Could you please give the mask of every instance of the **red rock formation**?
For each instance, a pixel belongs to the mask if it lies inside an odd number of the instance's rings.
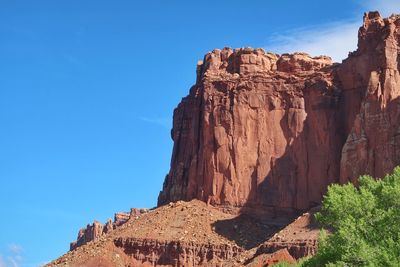
[[[70,243],[70,250],[72,250],[91,241],[96,240],[105,233],[110,231],[108,223],[106,227],[97,221],[94,221],[93,224],[88,224],[87,227],[79,230],[77,240],[73,242]]]
[[[316,252],[318,244],[318,238],[320,230],[317,226],[314,217],[316,210],[314,209],[311,211],[303,214],[272,237],[257,248],[256,255],[261,255],[273,253],[282,249],[287,249],[291,256],[297,259],[308,256],[314,255]]]
[[[308,247],[296,241],[304,241],[305,236],[310,240],[318,230],[313,228],[311,217],[308,213],[301,216],[288,226],[286,221],[276,219],[262,220],[243,214],[239,216],[225,213],[199,200],[193,200],[189,202],[178,201],[158,208],[141,215],[134,219],[130,218],[127,222],[111,231],[98,237],[97,239],[77,247],[46,266],[189,266],[268,266],[281,260],[294,261],[293,254],[297,257]],[[274,241],[279,241],[276,246],[269,245]]]
[[[345,138],[341,133],[339,110],[339,91],[334,84],[333,69],[330,59],[326,57],[312,58],[306,54],[301,53],[279,56],[265,52],[261,49],[240,49],[234,50],[226,48],[222,50],[215,50],[205,56],[204,63],[199,64],[197,83],[174,111],[174,121],[172,133],[174,145],[170,171],[165,180],[163,189],[159,197],[159,205],[180,199],[187,200],[195,198],[207,201],[214,205],[253,208],[261,206],[264,210],[290,212],[295,209],[306,209],[319,202],[327,185],[339,179],[340,150]]]
[[[146,239],[124,238],[117,238],[114,242],[116,246],[122,249],[128,255],[140,262],[148,262],[153,266],[158,265],[181,266],[199,266],[203,265],[208,266],[214,263],[221,263],[227,260],[230,260],[239,255],[244,250],[236,246],[227,245],[201,244],[194,242],[170,241],[163,241]]]
[[[249,221],[236,220],[234,215],[224,213],[198,200],[193,200],[189,202],[182,202],[172,203],[140,215],[134,219],[130,218],[127,222],[108,233],[102,235],[93,242],[89,242],[70,251],[47,266],[150,266],[220,266],[225,262],[229,260],[235,261],[236,257],[240,256],[246,249],[241,244],[251,243],[252,239],[258,238],[265,230],[257,220]],[[239,232],[243,229],[251,229],[255,232],[249,233],[242,237],[249,240],[233,240],[228,236],[219,233],[219,222],[226,222],[231,220],[237,225],[235,229]]]
[[[318,231],[310,213],[305,213],[292,223],[283,225],[280,216],[299,212],[319,203],[328,185],[334,182],[355,182],[358,176],[365,173],[380,177],[400,163],[400,48],[400,15],[383,19],[376,11],[364,15],[364,23],[359,32],[358,49],[340,64],[332,64],[328,57],[312,57],[303,53],[278,55],[248,48],[234,50],[226,48],[208,53],[198,65],[196,83],[175,110],[172,134],[174,144],[170,171],[165,180],[158,202],[160,207],[142,216],[142,210],[132,209],[130,213],[119,213],[104,226],[97,222],[80,231],[76,243],[71,244],[72,251],[47,266],[155,266],[164,265],[177,266],[218,265],[236,266],[247,263],[251,266],[272,264],[281,259],[299,258],[316,252]],[[262,220],[243,214],[236,216],[231,213],[248,212],[270,214]],[[174,201],[198,199],[188,203]]]
[[[93,224],[88,224],[86,227],[79,230],[77,240],[70,243],[70,250],[73,250],[80,246],[81,246],[89,242],[98,240],[102,236],[110,232],[124,224],[131,219],[137,219],[141,215],[148,212],[148,209],[142,209],[132,208],[130,213],[124,212],[119,212],[115,213],[114,218],[114,223],[110,218],[104,225],[97,221],[94,221]]]
[[[125,212],[117,212],[116,214],[115,212],[114,219],[114,223],[118,226],[122,225],[123,224],[127,221],[129,220],[130,216],[130,214]]]
[[[400,111],[398,97],[400,93],[399,59],[399,43],[400,20],[398,15],[383,20],[376,11],[365,14],[364,25],[360,28],[358,50],[354,52],[341,64],[332,64],[327,57],[312,58],[302,53],[279,55],[266,53],[261,49],[233,49],[226,48],[208,53],[197,68],[197,82],[175,110],[172,134],[174,145],[170,171],[166,178],[158,200],[159,205],[178,200],[200,199],[218,206],[238,207],[243,211],[255,209],[275,214],[279,212],[295,212],[308,209],[319,202],[329,183],[353,181],[360,175],[366,173],[380,177],[400,164]]]
[[[282,249],[273,253],[268,257],[267,258],[263,266],[272,266],[280,262],[285,262],[291,264],[297,263],[296,262],[296,261],[289,253],[287,249]]]
[[[392,171],[394,167],[400,164],[400,108],[399,104],[400,86],[400,61],[399,57],[400,51],[399,43],[400,39],[400,16],[394,16],[384,19],[376,12],[371,12],[364,15],[364,23],[359,32],[358,50],[350,55],[339,68],[339,76],[345,101],[345,107],[347,118],[347,128],[352,129],[342,150],[340,182],[354,181],[358,176],[364,174],[369,174],[375,177],[381,177]]]
[[[273,266],[278,263],[281,262],[285,262],[291,264],[295,264],[296,260],[291,256],[287,249],[281,249],[269,254],[261,255],[252,260],[251,263],[245,265],[248,267],[260,267]]]

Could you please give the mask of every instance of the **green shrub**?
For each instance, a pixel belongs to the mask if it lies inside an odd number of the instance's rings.
[[[283,262],[280,262],[276,264],[272,265],[275,267],[292,267],[296,266],[295,264],[291,264],[287,262],[281,261]]]
[[[400,266],[400,167],[396,167],[393,173],[384,178],[376,180],[369,176],[360,176],[358,188],[351,184],[341,185],[336,184],[329,186],[327,193],[323,199],[321,212],[316,214],[316,218],[326,229],[330,229],[332,234],[327,235],[325,231],[321,232],[319,247],[316,255],[298,265],[303,266]]]

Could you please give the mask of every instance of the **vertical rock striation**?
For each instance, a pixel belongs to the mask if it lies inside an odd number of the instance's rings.
[[[105,226],[97,222],[80,230],[77,241],[71,243],[71,251],[47,266],[235,266],[246,264],[250,266],[271,265],[282,260],[289,261],[314,254],[317,248],[318,228],[313,219],[313,209],[288,224],[289,216],[318,204],[328,185],[335,182],[355,182],[358,176],[364,174],[382,177],[400,163],[400,15],[382,18],[377,11],[364,14],[364,22],[359,31],[358,49],[340,64],[333,64],[329,57],[312,57],[303,53],[277,55],[260,49],[225,49],[209,52],[198,65],[196,83],[174,111],[173,129],[171,133],[174,145],[170,168],[158,200],[159,208],[150,211],[134,209],[129,213],[116,213],[114,221],[109,220]],[[220,211],[261,213],[269,217],[228,214]],[[161,205],[180,200],[193,200],[190,202],[179,202]]]
[[[226,48],[208,53],[198,65],[196,83],[175,110],[172,134],[174,144],[170,171],[167,175],[158,201],[159,205],[178,200],[200,199],[217,206],[227,206],[244,210],[261,210],[271,214],[296,212],[307,209],[319,202],[328,185],[334,182],[354,181],[360,175],[366,173],[381,177],[400,162],[399,115],[400,110],[397,98],[400,93],[399,63],[398,59],[400,19],[397,15],[383,20],[377,12],[365,13],[364,23],[359,32],[358,48],[341,64],[332,64],[329,57],[314,57],[301,53],[278,55],[265,52],[261,49],[234,49]]]
[[[335,67],[327,57],[311,58],[308,54],[298,53],[279,56],[267,53],[260,49],[240,49],[234,50],[226,48],[222,50],[215,50],[205,56],[204,62],[199,64],[197,82],[175,110],[172,134],[174,145],[170,171],[166,178],[159,200],[160,205],[181,199],[186,200],[197,198],[215,205],[243,208],[256,208],[261,206],[269,212],[290,212],[294,209],[305,209],[314,203],[318,203],[327,185],[338,180],[339,175],[340,149],[346,137],[341,133],[340,100],[340,90],[335,86],[333,71]]]
[[[358,50],[351,54],[340,67],[338,72],[345,102],[345,115],[347,120],[346,127],[350,132],[342,151],[340,178],[341,182],[354,181],[360,174],[370,174],[377,177],[381,177],[392,171],[394,167],[400,164],[400,104],[399,100],[400,90],[400,77],[399,73],[400,65],[399,55],[400,25],[400,16],[393,16],[383,19],[378,12],[371,12],[364,15],[364,22],[359,32]]]

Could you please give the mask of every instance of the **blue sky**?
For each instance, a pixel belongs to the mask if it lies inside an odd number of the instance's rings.
[[[95,219],[103,222],[117,211],[127,211],[132,207],[154,207],[165,175],[168,171],[172,144],[170,136],[173,109],[188,92],[190,86],[194,83],[196,62],[207,52],[215,48],[232,47],[259,47],[278,52],[301,50],[317,55],[330,54],[338,61],[356,47],[356,36],[364,10],[379,9],[386,15],[393,12],[400,13],[400,4],[395,1],[329,1],[313,0],[300,2],[291,0],[269,1],[86,1],[26,1],[0,0],[0,267],[25,267],[36,266],[55,258],[68,250],[70,241],[74,240],[79,229]]]

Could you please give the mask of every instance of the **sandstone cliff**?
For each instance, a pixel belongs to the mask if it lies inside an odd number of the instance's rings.
[[[362,173],[381,177],[400,162],[399,132],[400,110],[397,97],[400,93],[399,60],[399,44],[400,18],[396,16],[384,19],[376,12],[365,13],[363,25],[360,29],[358,48],[341,64],[332,64],[328,57],[312,57],[302,53],[278,55],[266,53],[261,49],[234,49],[226,48],[208,53],[197,68],[197,82],[175,110],[172,134],[174,145],[170,169],[159,197],[159,205],[178,200],[200,199],[220,207],[235,207],[243,211],[261,210],[270,214],[290,213],[308,209],[318,203],[330,183],[353,181]]]
[[[400,50],[399,46],[400,36],[400,16],[394,16],[384,19],[375,11],[364,15],[364,23],[359,32],[358,50],[351,54],[340,67],[338,72],[341,84],[346,120],[345,128],[349,133],[341,154],[341,163],[340,174],[341,182],[354,181],[361,174],[370,174],[376,177],[381,177],[392,171],[394,167],[400,164],[400,107],[399,103],[400,87],[400,77],[399,73],[400,67]]]
[[[158,198],[159,207],[139,216],[133,211],[129,214],[118,213],[113,222],[109,221],[105,226],[97,222],[80,231],[77,242],[71,244],[71,251],[48,266],[155,266],[159,265],[178,266],[264,266],[284,259],[289,262],[314,253],[317,248],[318,230],[311,213],[305,213],[296,219],[292,216],[319,204],[328,185],[334,182],[355,182],[359,175],[367,173],[380,178],[400,163],[400,48],[400,16],[382,18],[376,11],[364,14],[364,22],[359,31],[358,49],[341,63],[332,63],[329,57],[312,57],[303,53],[278,55],[259,49],[244,48],[215,50],[207,54],[197,67],[197,82],[175,110],[172,134],[174,145],[170,169]],[[186,203],[178,200],[193,200]]]

